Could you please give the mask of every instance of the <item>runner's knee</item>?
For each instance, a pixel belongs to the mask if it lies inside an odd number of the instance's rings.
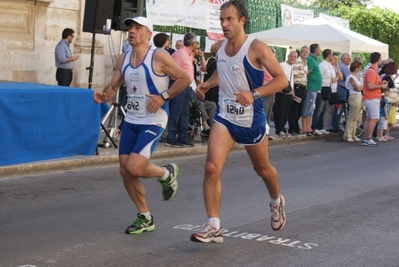
[[[207,161],[205,165],[205,173],[208,174],[212,174],[212,175],[216,174],[220,174],[222,170],[223,167],[221,166],[219,166],[213,162],[209,161]],[[220,178],[220,175],[219,176]]]
[[[137,168],[134,166],[125,165],[121,165],[120,168],[120,174],[124,177],[130,176],[131,177],[142,177],[143,173],[143,169]]]
[[[267,179],[272,179],[272,178],[277,176],[277,172],[275,168],[271,165],[270,166],[270,163],[268,167],[254,167],[255,172],[261,177]]]

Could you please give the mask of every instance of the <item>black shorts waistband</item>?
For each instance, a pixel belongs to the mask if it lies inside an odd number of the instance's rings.
[[[72,69],[61,68],[57,68],[57,70],[67,71],[71,71],[72,73]]]

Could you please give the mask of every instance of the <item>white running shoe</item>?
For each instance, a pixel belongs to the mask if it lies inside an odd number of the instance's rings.
[[[223,237],[221,228],[217,230],[218,229],[212,228],[209,222],[208,222],[203,229],[198,232],[192,234],[190,240],[194,242],[211,243],[223,243],[224,240]]]
[[[286,222],[286,215],[284,210],[285,202],[283,195],[280,195],[280,204],[274,207],[270,206],[271,214],[272,212],[271,221],[271,226],[274,231],[278,231],[282,229],[284,226]]]
[[[372,139],[368,139],[367,141],[367,139],[363,139],[362,143],[361,141],[361,146],[368,146],[373,147],[377,146],[377,142],[376,144]]]

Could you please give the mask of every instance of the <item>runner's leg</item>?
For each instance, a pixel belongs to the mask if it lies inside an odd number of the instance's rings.
[[[264,138],[259,144],[251,146],[245,146],[246,150],[250,158],[256,172],[263,180],[269,192],[270,197],[274,199],[278,198],[280,194],[279,185],[278,174],[275,168],[270,164],[268,152],[268,138]]]
[[[222,186],[220,176],[228,155],[235,142],[235,141],[231,136],[228,130],[221,124],[216,122],[213,124],[208,143],[208,149],[205,167],[204,183],[203,185],[204,197],[208,218],[213,217],[220,218],[220,202],[222,191]]]

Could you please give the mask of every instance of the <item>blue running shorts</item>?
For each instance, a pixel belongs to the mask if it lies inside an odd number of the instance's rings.
[[[161,136],[164,129],[162,127],[155,125],[142,125],[132,124],[125,121],[123,122],[122,131],[119,147],[119,155],[128,155],[131,153],[139,154],[149,159],[151,155],[155,149],[159,141]]]
[[[260,125],[255,125],[250,128],[242,127],[236,125],[224,119],[217,115],[214,117],[214,121],[224,126],[229,132],[232,137],[238,144],[247,145],[255,145],[261,142],[265,136],[269,134],[269,127],[267,123]]]

